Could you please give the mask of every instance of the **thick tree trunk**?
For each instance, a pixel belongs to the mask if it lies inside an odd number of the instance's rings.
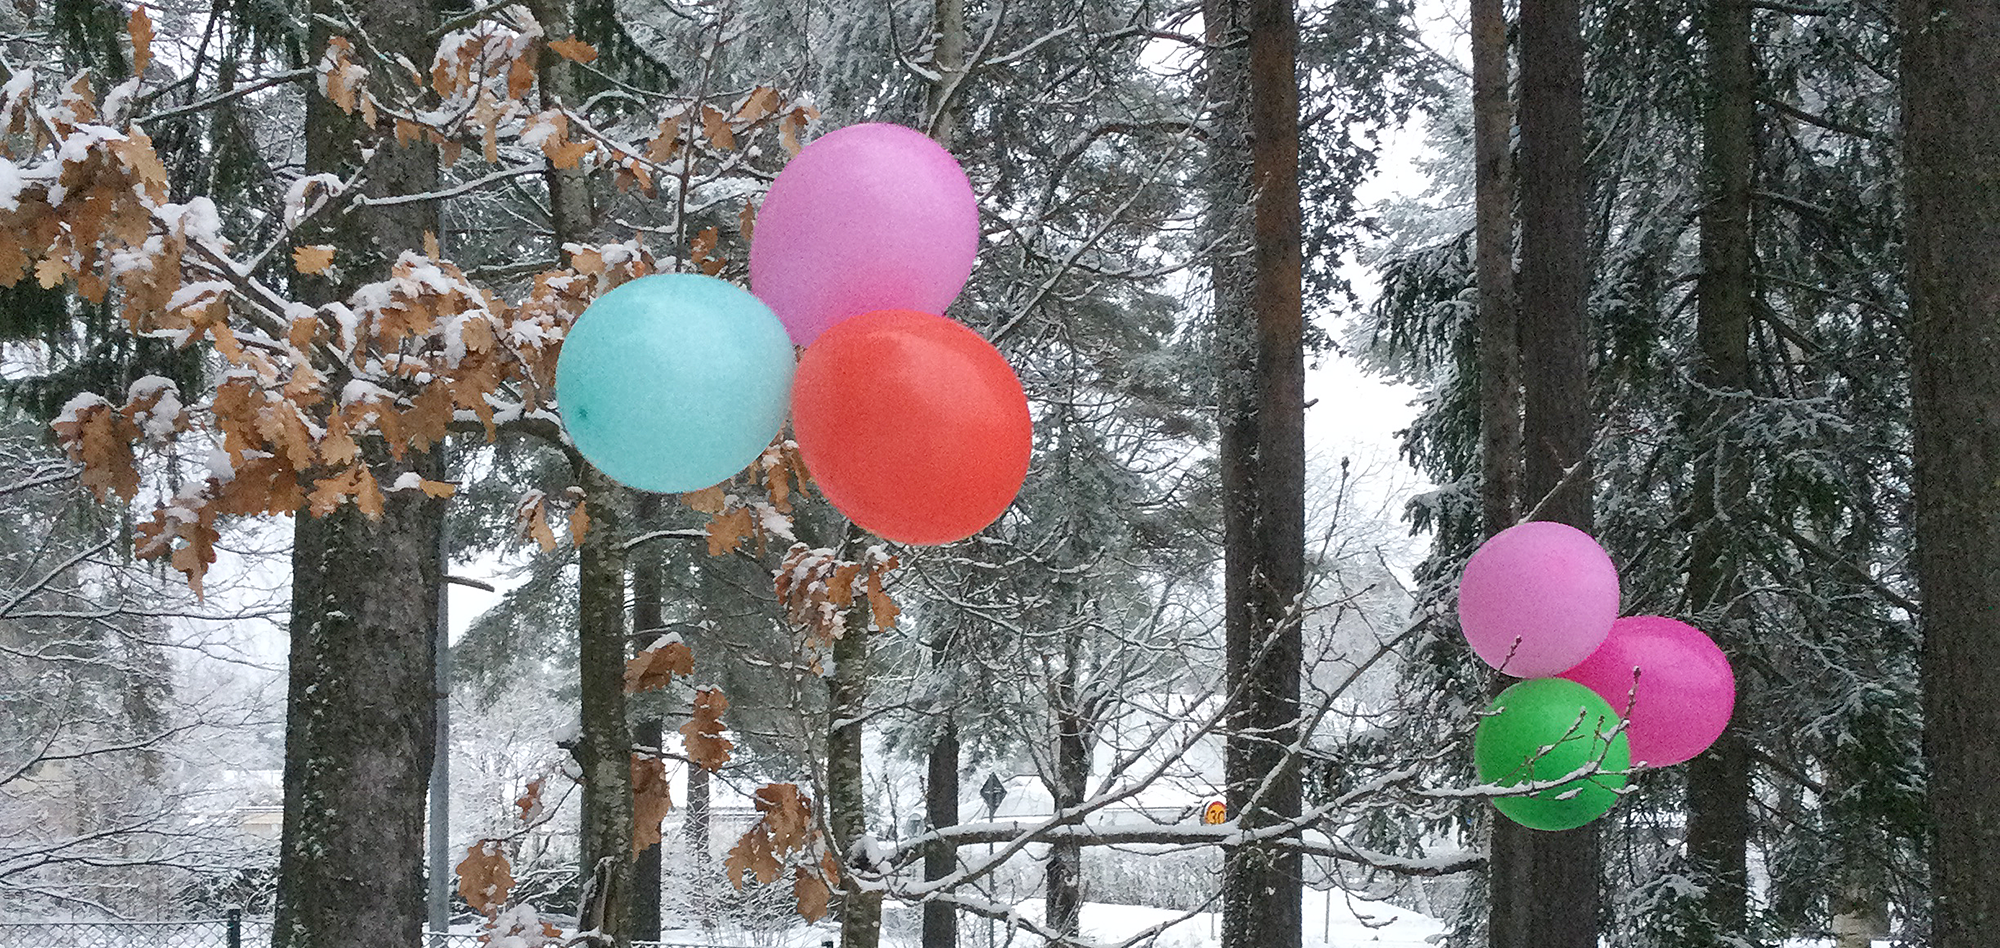
[[[1698,285],[1696,395],[1688,431],[1719,431],[1742,404],[1738,394],[1749,385],[1749,330],[1753,307],[1751,197],[1755,150],[1754,71],[1749,0],[1707,0],[1702,11],[1708,78],[1703,130],[1703,208],[1700,225],[1702,269]],[[1688,852],[1704,890],[1701,945],[1744,933],[1747,905],[1750,772],[1748,750],[1742,728],[1733,723],[1713,747],[1690,763],[1688,771]],[[1743,609],[1737,605],[1740,584],[1730,520],[1748,493],[1747,471],[1711,437],[1710,448],[1695,463],[1692,515],[1699,528],[1690,555],[1688,586],[1690,611],[1728,653],[1738,653]],[[1738,700],[1738,720],[1746,705]]]
[[[1932,945],[1939,948],[1989,946],[2000,929],[2000,875],[1991,864],[2000,847],[2000,664],[2000,5],[1990,0],[1905,0],[1901,7],[1903,112],[1911,283],[1915,473],[1916,572],[1922,594],[1925,737],[1932,834]]]
[[[1289,0],[1211,0],[1203,6],[1212,38],[1224,46],[1211,55],[1212,81],[1217,104],[1216,141],[1224,156],[1215,173],[1232,177],[1218,187],[1220,235],[1248,237],[1248,286],[1236,284],[1225,273],[1242,265],[1232,258],[1217,267],[1217,325],[1225,570],[1226,686],[1231,693],[1224,772],[1230,816],[1246,828],[1283,822],[1301,812],[1301,786],[1295,753],[1302,646],[1299,600],[1303,587],[1303,368],[1296,20]],[[1298,854],[1244,846],[1224,854],[1222,944],[1227,948],[1297,948],[1302,937],[1302,876]],[[1247,195],[1251,212],[1246,234],[1236,199]],[[1227,156],[1247,143],[1250,167]],[[1226,48],[1247,39],[1247,57]]]
[[[869,659],[868,612],[865,601],[858,596],[849,614],[843,636],[836,641],[833,651],[835,670],[829,681],[829,712],[827,782],[827,811],[836,851],[844,856],[838,908],[842,948],[878,948],[882,912],[882,893],[861,888],[859,876],[861,851],[857,845],[867,834],[863,774],[863,743]]]
[[[433,759],[436,609],[441,573],[436,552],[444,504],[413,492],[389,493],[381,519],[370,520],[349,506],[321,519],[299,514],[294,530],[292,614],[279,898],[273,941],[278,948],[329,948],[359,944],[420,945],[425,920],[424,829],[427,784]],[[425,455],[411,468],[429,479],[441,476]]]
[[[437,611],[442,580],[438,554],[444,504],[415,492],[391,492],[379,520],[369,520],[349,505],[322,519],[300,514],[295,522],[283,825],[273,943],[278,948],[328,948],[357,944],[419,945],[425,923],[424,828],[427,783],[434,756]],[[347,175],[367,161],[366,193],[375,195],[429,192],[439,180],[435,147],[420,142],[405,146],[370,129],[319,94],[308,94],[306,171]],[[378,278],[401,250],[422,248],[425,234],[438,230],[435,203],[362,207],[330,216],[305,238],[338,246],[344,272],[356,280]],[[365,0],[343,5],[314,0],[308,39],[313,51],[323,50],[331,34],[322,16],[351,16],[384,44],[379,51],[426,63],[435,11],[431,5]],[[438,480],[444,476],[433,456],[413,454],[393,466],[373,444],[366,449],[379,482],[391,484],[404,469]],[[302,277],[297,289],[307,302],[338,301],[354,288],[349,283]]]
[[[573,751],[582,773],[581,883],[577,913],[582,930],[601,932],[596,944],[625,946],[629,941],[633,821],[631,770],[631,732],[628,724],[623,675],[626,651],[624,540],[629,491],[584,462],[579,469],[590,526],[579,547],[579,638],[581,733]]]
[[[1478,319],[1480,384],[1482,517],[1484,534],[1490,536],[1513,525],[1520,518],[1521,410],[1517,307],[1514,295],[1512,159],[1512,123],[1504,0],[1471,0],[1475,169],[1475,260],[1479,299]]]
[[[1520,346],[1523,358],[1523,503],[1541,519],[1560,521],[1588,530],[1592,525],[1589,469],[1585,459],[1592,430],[1587,372],[1588,328],[1585,303],[1588,279],[1582,127],[1582,48],[1577,0],[1525,0],[1521,3],[1520,202],[1522,224],[1519,299],[1534,301],[1520,310]],[[1599,858],[1597,824],[1559,833],[1535,831],[1496,817],[1491,851],[1489,943],[1492,948],[1596,948]]]

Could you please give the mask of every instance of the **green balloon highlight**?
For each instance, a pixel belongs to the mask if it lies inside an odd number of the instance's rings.
[[[1476,728],[1474,754],[1480,781],[1511,787],[1531,782],[1560,779],[1595,761],[1602,771],[1524,796],[1496,798],[1491,802],[1504,815],[1521,825],[1540,830],[1567,830],[1583,825],[1607,813],[1616,803],[1630,765],[1629,745],[1616,713],[1604,699],[1589,688],[1564,679],[1548,678],[1522,681],[1500,693]]]

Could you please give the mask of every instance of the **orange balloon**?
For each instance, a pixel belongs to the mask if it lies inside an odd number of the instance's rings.
[[[801,356],[793,387],[793,426],[800,453],[823,495],[854,523],[882,537],[908,544],[941,545],[969,537],[997,519],[1014,500],[1027,473],[1032,443],[1032,425],[1021,384],[1003,355],[971,329],[940,316],[909,310],[878,310],[847,319],[826,330]]]

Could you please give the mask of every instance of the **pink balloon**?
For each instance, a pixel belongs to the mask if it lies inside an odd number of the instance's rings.
[[[876,310],[901,309],[943,314],[968,280],[979,243],[978,205],[967,177],[951,154],[924,135],[903,126],[873,123],[841,128],[809,144],[785,166],[770,188],[756,218],[749,262],[752,291],[776,313],[797,346],[810,345],[824,330],[849,317]]]
[[[1625,718],[1633,762],[1658,767],[1682,763],[1701,753],[1721,735],[1733,712],[1736,679],[1725,655],[1707,635],[1686,623],[1657,615],[1617,619],[1603,644],[1584,662],[1558,676],[1591,687]]]
[[[1501,531],[1482,545],[1469,560],[1461,580],[1458,611],[1463,632],[1479,657],[1506,674],[1524,678],[1552,677],[1586,659],[1604,640],[1619,609],[1619,584],[1615,566],[1601,547],[1587,534],[1565,524],[1535,520]]]

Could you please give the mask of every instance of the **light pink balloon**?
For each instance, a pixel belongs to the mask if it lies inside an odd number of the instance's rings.
[[[1591,687],[1625,718],[1632,761],[1654,767],[1677,764],[1696,757],[1720,736],[1734,711],[1735,679],[1727,657],[1704,632],[1677,620],[1653,615],[1617,619],[1604,643],[1584,662],[1558,676]]]
[[[872,123],[841,128],[809,144],[785,166],[770,188],[756,218],[749,262],[752,292],[776,313],[797,346],[810,345],[823,331],[845,318],[876,310],[903,309],[942,314],[961,291],[971,271],[979,240],[978,206],[967,176],[949,152],[917,131],[897,125]]]
[[[1503,530],[1483,544],[1469,560],[1461,580],[1458,611],[1462,630],[1478,656],[1506,674],[1524,678],[1552,677],[1584,660],[1602,643],[1619,611],[1619,587],[1616,569],[1608,555],[1588,534],[1560,522],[1532,521]]]

